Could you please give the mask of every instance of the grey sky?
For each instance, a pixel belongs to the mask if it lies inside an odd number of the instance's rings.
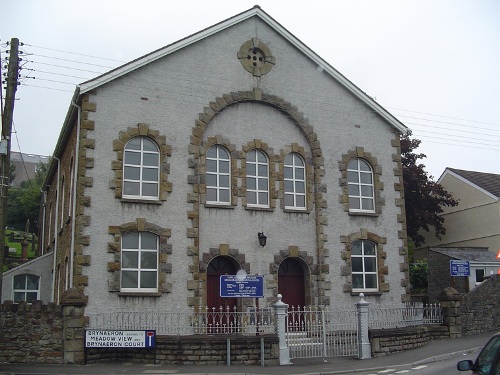
[[[418,151],[428,155],[424,162],[428,172],[436,178],[448,167],[500,174],[500,0],[382,0],[304,1],[282,0],[195,1],[61,0],[0,0],[0,37],[3,45],[14,36],[25,44],[21,49],[33,55],[24,56],[22,76],[36,77],[24,79],[17,92],[14,119],[15,133],[12,150],[47,155],[52,154],[76,84],[203,29],[248,9],[257,4],[315,52],[409,127],[422,143]],[[2,58],[6,57],[6,47],[2,46]]]

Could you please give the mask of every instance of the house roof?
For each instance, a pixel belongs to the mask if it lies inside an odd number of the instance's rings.
[[[494,196],[497,198],[500,198],[500,174],[487,173],[472,171],[460,170],[462,169],[447,168],[443,174],[443,176],[449,171],[464,180],[466,180],[470,183]]]
[[[500,265],[500,261],[493,252],[488,251],[488,248],[472,247],[432,247],[428,250],[435,252],[445,255],[458,260],[463,260],[476,262],[480,262],[497,263]]]
[[[408,128],[396,118],[325,61],[280,24],[260,8],[261,7],[257,5],[252,8],[205,29],[134,60],[95,78],[91,80],[84,82],[77,87],[78,94],[83,94],[139,68],[207,37],[222,31],[232,26],[252,17],[258,17],[279,33],[283,37],[294,46],[313,61],[326,72],[387,121],[401,133],[406,133]]]

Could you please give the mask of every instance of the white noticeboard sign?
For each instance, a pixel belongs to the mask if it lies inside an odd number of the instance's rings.
[[[155,348],[155,340],[156,334],[155,330],[138,330],[134,331],[114,330],[85,330],[85,347],[87,348],[91,347],[95,348],[102,347],[142,348]]]

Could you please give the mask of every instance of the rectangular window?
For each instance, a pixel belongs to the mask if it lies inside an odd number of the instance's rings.
[[[352,287],[353,291],[378,291],[378,278],[377,255],[376,244],[369,241],[362,240],[360,241],[354,241],[351,246],[352,281]]]
[[[128,292],[132,291],[151,292],[158,292],[158,236],[148,232],[130,232],[124,234],[122,237],[121,262],[121,291]]]
[[[14,286],[13,291],[14,299],[14,303],[18,303],[22,301],[29,303],[39,299],[39,276],[28,274],[14,276],[13,284]]]

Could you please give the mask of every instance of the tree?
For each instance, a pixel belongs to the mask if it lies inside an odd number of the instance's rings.
[[[433,181],[433,177],[428,175],[424,169],[425,165],[418,161],[427,157],[425,154],[413,152],[420,146],[421,141],[417,139],[411,138],[412,133],[409,131],[401,137],[401,149],[405,200],[407,231],[408,236],[414,243],[417,248],[426,242],[420,230],[431,231],[431,225],[434,229],[434,234],[439,240],[446,232],[444,225],[444,218],[440,215],[443,211],[443,207],[448,206],[452,207],[457,205],[458,201],[438,183]]]

